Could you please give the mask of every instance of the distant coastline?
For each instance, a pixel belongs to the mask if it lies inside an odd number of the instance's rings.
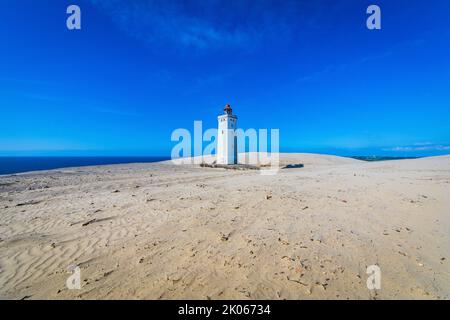
[[[35,171],[57,169],[72,167],[76,167],[102,165],[122,164],[131,163],[149,163],[167,160],[171,157],[155,156],[77,156],[73,157],[69,156],[26,156],[16,157],[4,156],[0,158],[0,175],[20,173]]]
[[[349,158],[351,158],[364,161],[373,161],[371,162],[378,161],[383,161],[400,160],[411,159],[415,159],[424,158],[422,157],[404,157],[386,156],[349,156]]]
[[[12,174],[36,171],[58,169],[74,167],[121,164],[134,163],[149,163],[170,160],[170,157],[160,156],[0,156],[0,175]],[[343,157],[366,161],[386,161],[422,158],[420,157],[404,157],[382,156],[345,156]]]

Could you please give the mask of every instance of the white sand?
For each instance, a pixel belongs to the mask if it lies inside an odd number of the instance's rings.
[[[303,163],[305,168],[284,169],[274,176],[263,176],[253,170],[240,171],[165,163],[104,166],[65,169],[0,177],[0,298],[101,299],[170,299],[174,298],[225,299],[348,299],[392,299],[401,298],[450,299],[450,156],[444,157],[369,163],[340,157],[305,154],[282,155],[282,163]],[[366,288],[366,266],[378,263],[382,272],[382,288],[376,292]],[[68,265],[81,266],[82,290],[68,290],[65,285]]]

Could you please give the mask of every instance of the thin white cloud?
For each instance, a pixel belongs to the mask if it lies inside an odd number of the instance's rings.
[[[395,146],[397,147],[387,148],[383,149],[383,151],[407,152],[424,151],[449,151],[450,149],[450,145],[437,144],[427,143],[416,143],[416,144],[408,146]]]
[[[407,41],[401,42],[394,46],[378,53],[373,54],[362,57],[356,60],[345,63],[330,65],[327,66],[322,69],[311,74],[305,75],[299,78],[297,81],[301,82],[316,81],[320,79],[321,77],[333,72],[338,71],[343,71],[349,68],[356,67],[368,63],[376,61],[385,59],[390,57],[400,48],[410,47],[411,48],[417,47],[423,45],[425,42],[425,40],[420,38]]]
[[[283,38],[290,39],[294,33],[293,27],[295,27],[298,21],[310,21],[310,17],[305,15],[315,16],[310,10],[306,12],[305,7],[306,1],[252,1],[246,0],[227,2],[216,0],[200,1],[152,0],[90,0],[100,11],[105,14],[126,34],[151,45],[155,44],[159,45],[164,44],[178,48],[183,48],[199,50],[220,50],[226,48],[236,48],[240,50],[250,50],[258,46],[263,42]],[[312,8],[316,11],[321,8]]]
[[[136,117],[141,115],[139,113],[126,111],[120,109],[106,108],[101,107],[99,108],[93,108],[92,111],[100,113],[115,115],[120,116],[134,116]]]

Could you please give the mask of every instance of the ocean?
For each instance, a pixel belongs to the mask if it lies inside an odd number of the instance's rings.
[[[115,157],[111,156],[107,157],[68,157],[64,156],[52,157],[44,157],[41,156],[37,157],[0,157],[0,175],[42,170],[58,169],[62,168],[98,165],[119,164],[128,163],[148,163],[160,161],[169,160],[171,157]]]
[[[76,167],[96,165],[121,164],[126,163],[147,163],[170,160],[170,157],[152,156],[154,157],[124,157],[126,156],[118,157],[111,156],[95,157],[84,156],[76,157],[59,156],[49,157],[40,156],[36,157],[0,157],[0,175],[34,171],[56,169],[71,167]],[[373,156],[351,156],[350,158],[367,161],[383,161],[390,160],[411,159],[417,157],[395,157]]]

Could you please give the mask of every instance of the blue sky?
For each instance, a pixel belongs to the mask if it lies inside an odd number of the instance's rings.
[[[346,155],[391,155],[400,156],[450,154],[450,2],[439,0],[415,0],[243,1],[227,1],[47,0],[2,0],[0,4],[0,155],[168,155],[175,143],[170,141],[171,132],[177,128],[193,129],[193,120],[202,120],[204,128],[217,127],[216,117],[226,103],[230,103],[239,118],[238,125],[242,128],[280,128],[280,150],[287,152],[319,152]],[[79,4],[82,14],[82,30],[70,31],[66,28],[66,7],[71,4]],[[366,28],[366,8],[371,4],[380,5],[382,12],[382,30],[371,31]]]

